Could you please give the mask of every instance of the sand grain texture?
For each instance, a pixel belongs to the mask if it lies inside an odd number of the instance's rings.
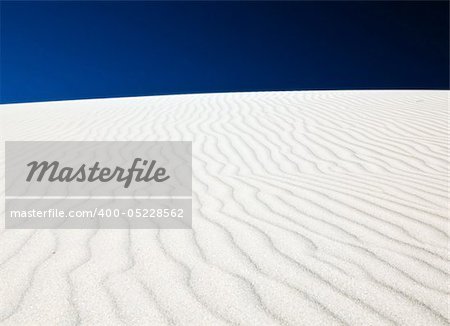
[[[2,141],[11,140],[193,140],[193,230],[0,230],[0,324],[7,325],[407,325],[448,325],[449,274],[448,251],[449,230],[448,183],[448,91],[321,91],[208,94],[110,99],[8,105],[0,105],[0,136]],[[1,193],[4,197],[4,146],[1,146]]]

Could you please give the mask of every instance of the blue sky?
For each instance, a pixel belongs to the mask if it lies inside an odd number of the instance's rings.
[[[448,89],[449,57],[449,2],[368,2],[218,2],[62,2],[1,2],[1,70],[0,101],[6,103],[90,98],[189,93],[273,90],[333,89]]]

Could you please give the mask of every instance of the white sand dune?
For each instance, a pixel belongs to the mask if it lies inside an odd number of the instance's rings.
[[[0,138],[4,140],[193,140],[193,230],[0,230],[0,325],[319,325],[448,325],[449,280],[448,133],[448,91],[318,91],[208,94],[91,100],[9,105],[0,106]],[[1,181],[4,186],[4,146],[1,146]],[[4,199],[0,210],[4,216]]]

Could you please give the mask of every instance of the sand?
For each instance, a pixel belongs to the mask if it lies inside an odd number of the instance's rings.
[[[448,91],[304,91],[181,95],[0,105],[0,137],[2,142],[8,140],[193,140],[193,229],[186,230],[0,230],[0,325],[238,325],[448,325],[449,273],[448,250],[449,231],[448,180]],[[4,144],[0,147],[1,213],[4,217]]]

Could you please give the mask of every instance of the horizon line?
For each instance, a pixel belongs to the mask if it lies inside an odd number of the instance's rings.
[[[339,92],[362,91],[450,91],[450,88],[445,89],[437,88],[367,88],[345,89],[341,89],[325,88],[321,89],[315,88],[309,89],[299,89],[277,90],[278,89],[271,90],[227,91],[200,92],[186,93],[162,93],[147,95],[141,95],[102,97],[92,97],[74,98],[36,101],[26,102],[3,102],[0,96],[0,107],[8,105],[33,104],[42,103],[66,102],[77,101],[89,101],[100,100],[123,99],[157,97],[176,96],[199,95],[237,94],[250,93],[288,92]]]

